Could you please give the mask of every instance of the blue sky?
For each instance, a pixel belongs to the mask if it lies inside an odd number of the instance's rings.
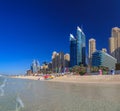
[[[62,51],[65,53],[69,53],[69,34],[72,33],[76,37],[76,30],[77,26],[82,26],[84,32],[86,36],[86,43],[88,47],[88,41],[91,37],[96,39],[97,47],[98,51],[102,48],[108,48],[108,39],[111,35],[111,28],[116,26],[120,27],[120,10],[119,6],[120,2],[119,0],[1,0],[0,3],[0,73],[9,74],[24,74],[26,70],[30,68],[31,63],[34,59],[38,59],[41,64],[45,61],[51,61],[51,57],[53,50],[58,52]]]

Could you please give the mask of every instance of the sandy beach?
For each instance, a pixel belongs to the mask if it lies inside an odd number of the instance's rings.
[[[88,75],[84,76],[74,75],[63,75],[65,76],[56,77],[52,79],[46,80],[41,80],[43,81],[58,82],[62,82],[77,83],[115,83],[120,84],[120,75]],[[37,76],[12,76],[11,78],[25,79],[36,80],[40,80],[41,77]]]
[[[33,80],[37,80],[41,77],[33,76],[28,76],[20,75],[18,76],[10,76],[10,78],[14,78],[21,79],[28,79]]]

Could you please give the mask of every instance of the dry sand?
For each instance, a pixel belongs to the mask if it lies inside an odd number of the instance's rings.
[[[44,80],[44,81],[57,82],[63,82],[78,83],[115,83],[120,84],[120,75],[88,75],[84,76],[74,75],[63,75],[65,76],[56,77],[53,79],[48,80]],[[41,78],[38,76],[12,76],[12,78],[28,79],[34,80],[38,80]]]
[[[11,76],[11,78],[24,79],[37,80],[41,77],[33,76],[22,76],[18,75],[20,76]]]

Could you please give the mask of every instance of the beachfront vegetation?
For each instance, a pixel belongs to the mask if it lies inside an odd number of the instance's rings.
[[[91,68],[91,72],[99,72],[100,68],[102,70],[103,74],[107,74],[109,70],[109,68],[104,66],[100,66],[98,67],[94,66],[92,67]]]
[[[75,66],[70,69],[70,72],[73,72],[74,75],[83,75],[87,74],[87,67],[85,67],[82,65],[78,66]],[[98,66],[100,67],[93,66],[95,67],[91,67],[90,70],[91,73],[96,73],[97,72],[98,74],[99,70],[102,70],[103,75],[104,74],[108,74],[109,68],[104,66]]]
[[[120,63],[117,63],[116,66],[116,70],[120,70]]]
[[[73,74],[78,75],[84,75],[86,72],[86,67],[82,66],[73,66],[75,67],[71,68],[71,72],[73,72]]]

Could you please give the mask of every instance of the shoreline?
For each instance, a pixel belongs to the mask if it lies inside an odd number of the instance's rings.
[[[120,75],[87,75],[83,76],[75,75],[63,75],[65,76],[56,77],[52,79],[46,80],[41,79],[41,80],[39,79],[42,77],[40,76],[10,76],[10,78],[23,79],[32,80],[46,81],[51,82],[56,82],[71,83],[89,83],[87,84],[91,83],[95,83],[102,84],[100,83],[113,84],[120,84]]]

